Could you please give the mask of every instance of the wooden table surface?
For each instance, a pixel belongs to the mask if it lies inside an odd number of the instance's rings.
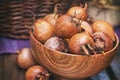
[[[0,55],[0,80],[25,80],[25,74],[26,70],[22,69],[17,66],[16,61],[17,54],[2,54],[4,55]],[[120,80],[120,46],[119,46],[116,54],[110,65],[104,70],[98,74],[96,74],[96,75],[89,78],[83,79],[86,80]],[[55,79],[51,79],[49,80],[53,80]]]

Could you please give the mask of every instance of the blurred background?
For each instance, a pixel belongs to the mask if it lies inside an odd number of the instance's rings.
[[[89,5],[88,10],[89,15],[95,19],[95,20],[99,20],[99,19],[108,21],[110,23],[114,26],[112,27],[116,27],[120,25],[120,0],[87,0]]]
[[[29,39],[29,34],[28,29],[24,26],[26,25],[31,26],[33,23],[34,22],[33,17],[36,16],[36,19],[43,17],[48,14],[51,13],[53,13],[55,5],[55,4],[59,3],[61,4],[58,8],[58,13],[62,13],[62,14],[66,13],[66,12],[69,8],[73,6],[80,5],[80,3],[87,2],[88,4],[88,11],[87,11],[90,17],[94,18],[94,20],[98,20],[99,19],[108,21],[109,23],[113,25],[113,27],[116,27],[120,25],[120,0],[46,0],[48,1],[44,0],[0,0],[0,27],[0,36],[4,37],[8,37],[18,39]]]

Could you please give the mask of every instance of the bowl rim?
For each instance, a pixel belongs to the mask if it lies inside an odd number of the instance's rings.
[[[70,53],[61,52],[59,51],[53,50],[45,46],[35,38],[32,32],[30,32],[30,40],[31,38],[35,40],[34,41],[38,42],[37,43],[43,47],[48,49],[49,50],[60,54],[74,56],[83,56],[81,57],[86,56],[97,56],[109,54],[110,52],[115,50],[119,45],[119,41],[118,36],[115,32],[115,38],[116,42],[114,47],[110,50],[104,53],[106,54],[103,54],[103,53],[92,55],[78,55]]]

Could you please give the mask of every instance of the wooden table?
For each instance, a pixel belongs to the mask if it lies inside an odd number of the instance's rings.
[[[4,55],[0,55],[0,80],[25,80],[25,74],[26,70],[22,69],[17,66],[16,61],[17,54],[2,54]],[[96,75],[89,78],[83,79],[86,80],[120,80],[120,45],[115,56],[113,60],[110,65],[111,66],[109,66],[104,70],[98,74],[96,74]],[[51,80],[53,80],[52,78]]]

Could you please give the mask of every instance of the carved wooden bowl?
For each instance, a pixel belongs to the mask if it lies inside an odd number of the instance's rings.
[[[77,55],[65,53],[57,51],[52,50],[45,47],[45,46],[35,39],[32,33],[30,33],[30,38],[31,48],[33,52],[33,55],[35,59],[38,63],[44,67],[49,71],[56,75],[66,78],[84,78],[92,76],[98,73],[104,69],[109,65],[115,54],[115,52],[119,44],[119,40],[117,35],[115,35],[116,39],[116,43],[113,49],[109,51],[104,54],[91,55],[87,56],[89,55]]]

